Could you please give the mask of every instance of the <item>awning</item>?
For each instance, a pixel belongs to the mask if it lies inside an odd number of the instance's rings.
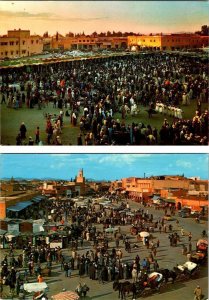
[[[160,196],[156,195],[155,194],[152,198],[152,200],[159,200],[160,198]]]
[[[46,283],[44,282],[40,283],[25,283],[24,286],[24,290],[30,293],[33,292],[40,292],[46,290],[48,287]]]
[[[175,199],[163,199],[164,202],[171,203],[175,203],[176,202]]]
[[[44,199],[44,197],[42,196],[36,196],[38,197],[34,197],[30,200],[33,202],[38,203]]]
[[[31,201],[23,201],[25,202],[20,202],[13,206],[7,208],[8,211],[18,212],[23,210],[28,207],[32,205],[34,203]]]
[[[66,292],[62,292],[58,294],[52,296],[52,299],[55,300],[78,300],[80,298],[78,294],[76,292],[70,291],[64,291]]]
[[[1,236],[6,234],[8,232],[6,230],[0,229],[0,234]]]
[[[121,194],[125,194],[129,192],[128,191],[122,191]]]

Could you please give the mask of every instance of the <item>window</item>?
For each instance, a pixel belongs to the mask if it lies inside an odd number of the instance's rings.
[[[16,51],[16,54],[19,54],[19,51]]]
[[[20,44],[18,43],[20,42],[16,41],[16,45]]]
[[[9,44],[6,42],[1,42],[2,47],[3,46]]]
[[[11,51],[11,55],[13,55],[13,53],[15,52]]]
[[[89,40],[86,41],[89,42]]]
[[[155,43],[155,40],[154,41]]]
[[[5,53],[6,57],[8,54],[7,50]]]
[[[31,40],[31,44],[35,43],[33,42],[35,41]]]
[[[22,44],[25,45],[25,41],[23,39]]]
[[[3,52],[1,52],[1,55],[3,55]]]
[[[22,50],[22,54],[25,54],[26,52],[26,50]]]
[[[78,41],[81,42],[81,40]]]
[[[149,41],[152,42],[152,40]]]
[[[10,41],[10,44],[11,46],[15,44],[14,43],[13,41]]]
[[[85,40],[82,41],[85,42]]]
[[[38,42],[40,41],[36,40],[36,44],[38,44]]]

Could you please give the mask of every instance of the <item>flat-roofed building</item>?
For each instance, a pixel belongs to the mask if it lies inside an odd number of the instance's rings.
[[[0,57],[1,59],[6,58],[17,58],[21,57],[30,56],[34,54],[39,54],[43,52],[43,40],[41,36],[37,35],[30,35],[30,30],[23,30],[20,29],[16,30],[9,30],[7,34],[7,35],[0,36]]]
[[[128,36],[128,47],[133,50],[142,50],[147,48],[153,50],[178,50],[183,49],[200,48],[205,47],[209,45],[209,37],[207,36],[202,36],[194,34],[170,34],[166,35],[150,35],[132,36]]]
[[[78,37],[65,37],[61,35],[55,35],[51,37],[44,38],[44,49],[47,50],[51,49],[72,50],[87,50],[108,49],[126,49],[128,45],[128,38],[126,37],[94,37],[87,35],[82,35]]]

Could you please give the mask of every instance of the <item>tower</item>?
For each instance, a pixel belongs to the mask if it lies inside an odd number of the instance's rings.
[[[85,183],[85,177],[83,175],[83,169],[80,169],[78,173],[78,176],[76,178],[76,183]]]

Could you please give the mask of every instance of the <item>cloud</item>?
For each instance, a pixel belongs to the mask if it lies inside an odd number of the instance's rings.
[[[107,154],[109,155],[105,155],[105,156],[98,159],[98,163],[102,164],[105,163],[116,164],[114,165],[118,167],[122,164],[126,164],[130,165],[136,161],[141,158],[145,158],[150,156],[152,154]]]
[[[24,18],[22,17],[29,18],[51,18],[56,17],[56,15],[51,13],[31,13],[24,11],[15,12],[3,10],[0,10],[0,16],[3,17],[8,17],[6,18],[13,17],[17,17]]]
[[[62,163],[51,164],[50,167],[52,169],[60,169],[64,167],[65,165],[65,163],[61,162]]]
[[[67,158],[71,156],[71,154],[66,154],[68,153],[64,154],[50,154],[51,157],[58,157],[56,158],[63,157],[67,157]]]
[[[184,168],[192,168],[192,163],[187,161],[177,160],[176,162],[176,166]]]
[[[3,10],[0,10],[0,17],[9,18],[15,17],[16,18],[26,18],[40,20],[66,21],[73,22],[90,22],[95,21],[108,19],[108,17],[107,16],[97,17],[71,17],[73,18],[64,17],[57,15],[53,13],[47,13],[43,12],[37,13],[32,13],[24,11],[15,12]]]

